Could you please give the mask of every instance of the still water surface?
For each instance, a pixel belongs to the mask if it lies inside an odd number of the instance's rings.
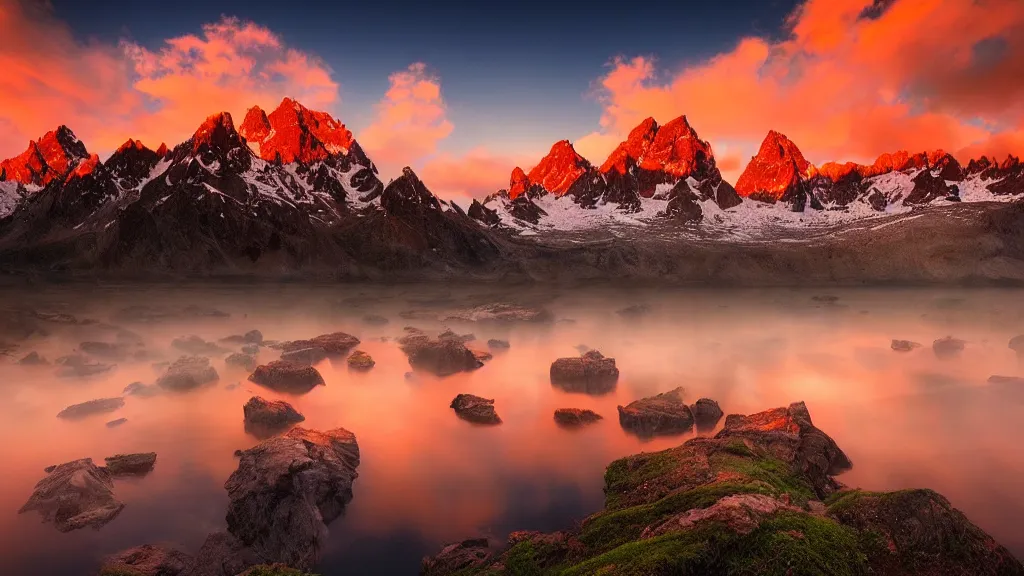
[[[112,372],[82,379],[56,378],[52,368],[19,367],[16,360],[33,349],[52,361],[86,340],[110,339],[110,334],[91,327],[45,324],[49,336],[20,341],[0,363],[0,433],[4,468],[0,485],[0,573],[74,576],[94,570],[103,556],[142,543],[170,542],[193,554],[210,532],[224,530],[228,497],[222,485],[238,464],[232,452],[258,443],[243,431],[242,406],[254,394],[292,402],[313,429],[347,428],[356,434],[362,457],[352,503],[333,525],[319,572],[326,574],[416,574],[421,556],[435,552],[442,543],[481,534],[502,540],[512,529],[561,530],[601,508],[603,467],[620,456],[675,446],[690,436],[642,440],[620,429],[615,406],[683,385],[690,403],[700,397],[715,398],[727,413],[750,413],[804,399],[816,424],[835,438],[856,464],[841,480],[851,486],[882,490],[924,486],[937,490],[1020,557],[1024,557],[1024,493],[1018,489],[1024,461],[1019,445],[1024,391],[988,385],[991,374],[1024,375],[1007,341],[1024,330],[1024,292],[1010,290],[654,291],[462,288],[447,286],[369,286],[289,287],[57,287],[3,291],[1,308],[61,311],[109,322],[119,309],[134,304],[217,307],[231,317],[146,324],[116,323],[141,335],[153,359],[120,363]],[[340,330],[356,335],[378,364],[368,373],[351,373],[343,361],[328,360],[316,365],[328,384],[301,396],[284,396],[246,382],[247,373],[213,358],[220,382],[188,394],[132,397],[116,412],[73,422],[54,417],[66,405],[119,394],[129,382],[155,380],[154,361],[176,359],[170,340],[191,333],[213,340],[255,328],[275,340],[301,339]],[[60,533],[33,513],[17,515],[46,466],[79,458],[157,451],[156,470],[144,478],[116,481],[115,494],[127,507],[103,529]],[[479,370],[442,379],[426,375],[407,380],[408,362],[394,341],[408,324],[437,332],[445,327],[477,336],[471,346],[486,349],[487,338],[507,339],[512,345]],[[551,386],[547,370],[555,357],[576,355],[581,344],[615,358],[622,374],[615,391],[602,396],[567,393]],[[450,323],[400,317],[409,310],[445,311],[478,303],[512,301],[551,309],[557,321],[546,325]],[[462,391],[494,399],[503,425],[478,428],[458,419],[448,405]],[[557,428],[551,414],[560,407],[591,408],[606,417],[601,423],[576,431]],[[966,350],[956,358],[937,359],[930,342],[949,334],[966,340]],[[891,338],[915,340],[926,345],[907,354],[890,350]],[[627,318],[614,312],[632,304],[648,304],[649,314]],[[369,313],[389,317],[388,325],[371,325],[361,319]],[[822,293],[840,297],[833,305],[812,299]],[[273,360],[278,352],[263,348],[259,361]],[[129,422],[114,429],[104,423],[122,416]]]

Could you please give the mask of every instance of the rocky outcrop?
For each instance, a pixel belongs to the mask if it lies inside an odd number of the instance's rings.
[[[489,339],[487,342],[488,347],[493,350],[506,350],[510,348],[510,344],[508,341],[499,339]]]
[[[265,365],[258,366],[248,379],[252,382],[276,391],[295,394],[304,394],[318,386],[325,385],[324,379],[316,369],[311,366],[278,360]]]
[[[355,350],[346,360],[347,364],[350,369],[357,371],[369,371],[375,364],[375,362],[371,356],[362,350]]]
[[[455,338],[431,338],[425,333],[417,329],[407,329],[406,335],[399,339],[400,347],[407,356],[410,364],[414,369],[426,371],[440,377],[448,376],[459,372],[471,371],[483,366],[483,362],[469,349],[461,339]]]
[[[494,405],[494,399],[487,399],[477,396],[469,394],[459,394],[453,400],[449,406],[454,409],[457,416],[462,419],[475,424],[490,425],[502,424],[502,419],[497,415]]]
[[[71,420],[85,418],[90,416],[112,412],[124,407],[125,402],[122,397],[95,399],[66,407],[57,414],[57,418],[67,419]]]
[[[934,354],[940,358],[948,358],[956,356],[964,350],[966,341],[950,336],[934,340],[932,347]]]
[[[550,368],[550,377],[552,385],[570,392],[580,392],[590,394],[604,394],[614,389],[618,380],[619,372],[614,359],[604,357],[599,351],[591,350],[576,358],[560,358],[554,361]]]
[[[690,409],[683,400],[684,390],[680,387],[671,391],[634,401],[626,406],[618,406],[619,422],[623,428],[642,437],[648,437],[665,434],[677,434],[687,432],[693,429],[694,423],[694,417]]]
[[[713,430],[724,415],[718,403],[714,400],[706,398],[700,398],[694,404],[689,407],[694,420],[697,431],[708,431]]]
[[[63,179],[77,163],[90,157],[84,145],[67,126],[61,125],[56,130],[48,132],[37,141],[30,141],[26,150],[18,156],[0,162],[0,179],[39,186],[45,186],[54,181]]]
[[[514,200],[522,194],[532,185],[538,185],[548,192],[557,195],[566,194],[579,178],[591,168],[590,163],[576,152],[569,140],[562,140],[554,144],[547,155],[523,178],[522,170],[517,167],[512,173],[509,193],[510,199]]]
[[[106,558],[103,562],[98,576],[178,576],[182,574],[192,559],[189,555],[176,549],[146,544],[125,550],[119,552]]]
[[[259,438],[268,438],[284,431],[294,425],[304,421],[305,417],[290,404],[284,401],[268,401],[259,396],[252,396],[243,407],[245,431]]]
[[[309,366],[314,365],[324,360],[329,356],[323,348],[314,346],[314,347],[294,349],[283,352],[280,359],[287,362]]]
[[[906,340],[893,339],[891,343],[891,350],[899,352],[909,352],[921,346],[921,344],[912,341]]]
[[[285,352],[289,352],[311,348],[320,348],[326,353],[331,356],[343,356],[359,344],[360,340],[352,335],[342,332],[337,332],[318,336],[308,340],[288,341],[278,347]]]
[[[211,366],[208,358],[197,356],[181,356],[167,368],[166,372],[157,379],[156,384],[166,390],[181,392],[192,390],[217,381],[219,377],[215,369]]]
[[[257,365],[256,359],[253,355],[242,353],[233,353],[225,358],[225,364],[228,366],[232,366],[240,368],[247,371],[251,371],[255,369]]]
[[[105,458],[105,468],[113,477],[126,476],[144,476],[151,472],[154,468],[157,456],[155,452],[147,453],[119,454]]]
[[[532,573],[632,575],[637,574],[729,574],[748,571],[753,574],[1024,574],[1021,563],[937,494],[923,489],[880,494],[842,489],[830,474],[850,465],[830,437],[813,426],[803,402],[747,416],[729,415],[725,429],[712,438],[694,438],[675,448],[629,456],[610,463],[605,474],[605,507],[570,531],[553,533],[514,532],[503,549],[491,549],[483,539],[447,545],[438,556],[424,559],[421,573],[433,576],[491,576]]]
[[[772,129],[763,141],[757,154],[751,160],[735,184],[736,192],[741,196],[772,203],[790,198],[796,199],[805,194],[805,182],[809,175],[810,163],[804,158],[797,146],[784,135]]]
[[[45,522],[52,522],[61,533],[87,527],[100,528],[114,519],[125,505],[114,497],[112,477],[108,471],[95,465],[89,457],[56,466],[48,475],[37,483],[31,496],[18,512],[38,511]]]
[[[334,154],[346,155],[354,142],[351,131],[325,112],[313,111],[286,96],[275,110],[268,115],[256,105],[249,109],[238,131],[261,159],[286,164],[298,162],[307,164],[325,159]]]
[[[176,349],[191,355],[215,355],[228,351],[214,342],[209,342],[196,335],[189,335],[176,338],[172,340],[171,346]]]
[[[554,420],[558,425],[568,427],[577,427],[596,422],[604,418],[599,414],[589,409],[569,408],[562,408],[554,410]]]
[[[449,322],[454,321],[477,322],[530,322],[543,323],[552,321],[554,317],[550,311],[544,308],[527,306],[509,303],[495,303],[482,305],[466,309],[453,311],[445,316],[444,321]]]
[[[356,479],[360,457],[355,435],[342,428],[322,432],[300,428],[294,428],[284,435],[266,440],[242,453],[238,467],[225,484],[230,500],[227,516],[228,530],[238,541],[264,559],[302,569],[309,569],[317,563],[327,538],[327,526],[340,515],[352,497],[352,483]]]

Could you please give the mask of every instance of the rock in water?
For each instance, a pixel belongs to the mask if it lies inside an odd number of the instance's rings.
[[[257,355],[259,353],[260,347],[258,344],[253,344],[249,343],[251,344],[246,344],[241,347],[241,353],[246,354],[253,356]]]
[[[621,316],[629,318],[636,318],[647,315],[651,312],[651,307],[646,304],[636,304],[617,310],[616,313]]]
[[[40,366],[49,365],[49,362],[43,357],[39,355],[37,351],[33,351],[28,354],[19,360],[18,364],[25,366]]]
[[[157,456],[155,452],[147,453],[120,454],[105,458],[105,468],[113,477],[126,476],[143,476],[149,473],[153,470]]]
[[[154,396],[160,392],[159,386],[149,385],[136,381],[138,382],[133,382],[128,385],[122,390],[122,394],[126,396],[131,395],[131,396],[148,397]]]
[[[1011,350],[1013,350],[1020,356],[1024,356],[1024,334],[1022,334],[1014,337],[1009,341],[1008,346]]]
[[[441,377],[450,375],[458,372],[474,370],[484,365],[460,338],[444,338],[432,339],[423,332],[414,328],[407,330],[407,334],[398,340],[401,348],[407,355],[410,365],[414,368],[427,371]]]
[[[108,413],[119,409],[124,406],[125,400],[119,396],[115,398],[110,398],[96,399],[73,405],[67,407],[57,414],[57,418],[70,419],[76,419],[83,418],[97,414]]]
[[[694,418],[690,409],[683,400],[683,388],[679,387],[670,391],[650,397],[635,401],[624,407],[619,405],[618,410],[620,423],[623,428],[629,430],[642,437],[647,437],[664,434],[676,434],[690,431],[694,424]]]
[[[327,358],[328,354],[323,348],[317,347],[304,348],[283,352],[281,355],[281,360],[303,365],[311,366],[320,362]]]
[[[965,341],[949,336],[944,338],[938,339],[933,342],[933,350],[936,356],[942,358],[947,358],[955,356],[964,350],[965,345]]]
[[[446,576],[458,573],[475,574],[472,569],[482,567],[491,561],[493,555],[488,548],[488,540],[484,538],[465,540],[461,542],[446,545],[436,556],[424,558],[421,564],[420,576]]]
[[[190,556],[178,550],[155,546],[146,544],[119,552],[105,559],[100,570],[100,576],[114,575],[133,576],[177,576],[183,572],[191,560]]]
[[[225,364],[229,366],[235,366],[251,372],[257,365],[255,357],[251,355],[242,353],[233,353],[225,358]]]
[[[58,377],[85,377],[110,371],[115,367],[115,365],[98,363],[87,359],[74,353],[73,355],[63,356],[57,359],[56,363],[59,367],[57,373]]]
[[[919,343],[907,340],[903,340],[893,339],[891,343],[891,347],[892,351],[905,352],[913,351],[912,350],[921,346]]]
[[[493,322],[550,322],[555,318],[550,311],[540,308],[534,308],[513,304],[499,303],[479,306],[465,310],[457,311],[446,317],[444,321]]]
[[[493,339],[489,339],[487,343],[489,348],[493,350],[506,350],[510,348],[510,344],[507,340]]]
[[[724,414],[717,402],[711,399],[705,398],[700,398],[690,408],[696,427],[700,431],[706,431],[713,430]]]
[[[247,569],[262,562],[255,552],[249,549],[234,536],[226,532],[216,532],[209,535],[203,543],[195,557],[179,576],[237,576]]]
[[[359,339],[353,336],[343,332],[335,332],[337,333],[326,334],[318,336],[309,340],[304,340],[285,342],[279,346],[285,352],[315,347],[322,348],[328,355],[335,356],[342,356],[346,354],[360,343]]]
[[[245,430],[258,438],[267,438],[284,431],[293,425],[305,420],[304,416],[288,403],[283,401],[269,401],[254,395],[243,407]]]
[[[164,374],[158,378],[156,383],[162,388],[175,391],[188,391],[216,381],[220,378],[215,369],[211,366],[208,358],[196,356],[182,356],[168,367]]]
[[[258,366],[248,379],[252,382],[277,391],[295,394],[302,394],[308,392],[317,386],[325,385],[325,382],[320,374],[315,368],[286,361],[278,360],[265,365]]]
[[[355,350],[347,359],[347,364],[350,369],[358,371],[369,371],[375,364],[375,362],[371,356],[363,351],[359,350]]]
[[[343,428],[322,432],[296,427],[284,435],[266,440],[242,453],[238,467],[225,484],[230,500],[227,516],[228,530],[244,545],[251,548],[260,558],[302,569],[309,569],[317,562],[327,537],[327,525],[341,514],[345,506],[352,499],[352,482],[358,475],[359,451],[355,436]]]
[[[114,497],[111,475],[104,469],[96,466],[89,457],[56,466],[48,475],[36,484],[34,492],[18,512],[39,511],[45,522],[53,522],[59,531],[66,532],[89,526],[98,529],[113,520],[125,506]]]
[[[560,358],[554,361],[550,368],[550,376],[552,384],[568,392],[578,392],[590,394],[604,394],[614,389],[617,383],[619,372],[613,358],[606,358],[599,351],[591,350],[584,353],[579,358]]]
[[[494,400],[480,397],[468,394],[459,394],[453,400],[450,407],[454,409],[457,415],[464,420],[477,424],[494,425],[502,423],[493,406]]]
[[[363,322],[367,324],[376,326],[385,325],[389,323],[389,319],[383,316],[374,314],[370,314],[363,317]]]
[[[171,343],[172,347],[191,355],[213,355],[225,352],[226,350],[220,346],[212,342],[208,342],[196,335],[187,336],[176,338]]]
[[[573,408],[561,408],[554,411],[554,419],[556,423],[563,426],[572,427],[580,426],[596,422],[604,418],[592,410]]]
[[[128,418],[120,418],[115,420],[109,421],[105,424],[107,428],[112,428],[120,426],[128,422]]]

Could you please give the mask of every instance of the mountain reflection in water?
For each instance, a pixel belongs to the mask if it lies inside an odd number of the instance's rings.
[[[242,406],[253,395],[286,400],[305,416],[304,427],[325,430],[341,426],[356,434],[362,458],[345,515],[332,523],[320,571],[353,574],[416,574],[421,556],[435,552],[442,543],[482,534],[502,541],[511,530],[563,530],[602,507],[603,468],[618,456],[676,446],[693,435],[640,439],[619,427],[616,406],[682,386],[689,404],[704,396],[718,401],[726,414],[754,412],[804,399],[818,427],[830,434],[854,461],[854,469],[838,478],[848,485],[880,490],[923,486],[937,490],[1019,557],[1024,555],[1024,534],[1018,529],[1024,499],[1015,482],[1024,472],[1016,435],[1024,407],[1024,391],[1012,383],[988,384],[990,374],[1020,376],[1024,371],[1006,342],[1024,331],[1024,297],[1015,290],[641,290],[465,287],[429,285],[300,287],[296,286],[78,287],[74,285],[4,290],[0,418],[6,472],[0,476],[0,563],[8,574],[75,575],[94,570],[102,556],[143,543],[173,542],[193,554],[209,533],[224,529],[228,497],[222,485],[238,464],[233,452],[258,443],[243,427]],[[192,334],[211,342],[256,328],[272,340],[296,340],[339,331],[353,334],[376,363],[367,371],[350,370],[343,357],[315,364],[327,383],[301,395],[280,394],[247,381],[246,369],[224,364],[226,353],[210,355],[220,381],[190,392],[127,396],[123,408],[79,420],[55,418],[64,407],[93,399],[119,396],[129,382],[153,383],[164,368],[153,365],[180,357],[171,341]],[[60,533],[33,513],[16,514],[49,464],[132,452],[157,452],[156,469],[147,476],[114,482],[124,511],[102,529]],[[475,336],[468,346],[486,351],[488,338],[510,342],[478,370],[440,378],[412,370],[396,342],[406,326]],[[55,377],[56,366],[22,366],[16,361],[34,350],[51,362],[89,341],[112,341],[115,329],[106,322],[141,336],[146,355],[117,360],[114,370],[86,377]],[[588,348],[615,359],[621,374],[615,386],[594,396],[551,385],[550,362]],[[468,306],[496,302],[515,302],[551,310],[553,322],[498,323],[430,320]],[[461,392],[493,399],[503,424],[479,427],[458,418],[448,404]],[[117,313],[131,305],[215,308],[231,316],[156,317],[140,323]],[[575,430],[557,426],[552,417],[556,408],[591,408],[605,419]],[[99,323],[71,325],[64,317],[33,316],[36,332],[13,320],[19,310],[63,312]],[[965,340],[965,350],[948,358],[935,355],[931,342],[946,335]],[[907,353],[889,349],[894,337],[924,344]],[[279,351],[261,348],[260,364],[277,358]],[[104,424],[122,417],[128,420],[113,428]]]

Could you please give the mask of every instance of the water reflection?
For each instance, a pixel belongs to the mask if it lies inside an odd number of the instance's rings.
[[[1009,339],[1024,331],[1024,299],[1016,291],[830,291],[836,302],[814,301],[815,292],[779,291],[646,291],[457,288],[449,286],[347,287],[272,286],[239,288],[206,287],[12,290],[0,295],[7,308],[46,311],[42,314],[6,313],[0,325],[7,360],[0,364],[0,431],[5,437],[5,474],[0,477],[0,555],[15,574],[68,575],[90,570],[101,556],[137,544],[171,541],[194,553],[209,533],[225,529],[227,496],[222,484],[238,465],[233,453],[259,441],[245,431],[241,406],[254,395],[285,400],[306,417],[303,427],[325,430],[341,426],[356,433],[363,459],[345,517],[333,522],[321,572],[344,569],[346,574],[409,574],[442,542],[480,535],[502,538],[513,529],[564,529],[601,506],[603,468],[616,457],[675,446],[694,434],[641,440],[620,428],[615,407],[683,386],[688,405],[703,397],[718,401],[725,413],[748,413],[805,399],[816,425],[832,435],[857,465],[840,479],[850,485],[876,489],[934,487],[1018,555],[1024,555],[1024,536],[1017,528],[1024,502],[1015,482],[1024,471],[1015,431],[1024,409],[1024,388],[1009,381],[988,384],[989,375],[1024,376]],[[248,381],[248,371],[224,364],[224,354],[210,357],[218,378],[179,394],[153,386],[183,354],[171,342],[188,334],[238,353],[242,344],[229,338],[255,329],[282,343],[343,331],[356,335],[376,365],[367,372],[349,370],[344,358],[317,358],[312,365],[326,383],[300,395],[283,395]],[[31,515],[15,515],[49,464],[135,452],[157,452],[158,464],[144,480],[115,480],[115,495],[127,506],[101,531],[80,530],[60,535]],[[474,334],[477,349],[491,338],[511,343],[478,369],[439,378],[423,371],[408,379],[409,362],[397,343],[407,325],[439,333]],[[616,384],[602,394],[570,393],[551,381],[550,363],[558,357],[575,358],[592,348],[614,358],[620,374]],[[100,362],[79,348],[83,342],[117,342],[125,330],[134,335],[129,346],[146,350],[145,360],[128,354],[105,372],[57,379],[58,365],[22,366],[17,361],[33,351],[49,360],[78,353],[89,362]],[[547,306],[556,322],[502,324],[442,321],[449,309],[507,300]],[[483,427],[459,419],[449,405],[462,392],[493,400],[502,425]],[[118,396],[133,382],[141,383],[118,410],[70,421],[54,417],[69,405]],[[590,425],[566,430],[552,418],[557,408],[589,409],[605,417]],[[930,343],[949,335],[965,341],[963,350],[951,358],[937,359]],[[891,350],[893,338],[924,343],[908,353]],[[263,346],[255,356],[260,365],[276,360],[281,352]],[[651,311],[639,315],[614,312],[641,303]],[[128,421],[110,429],[105,424],[120,417]]]

